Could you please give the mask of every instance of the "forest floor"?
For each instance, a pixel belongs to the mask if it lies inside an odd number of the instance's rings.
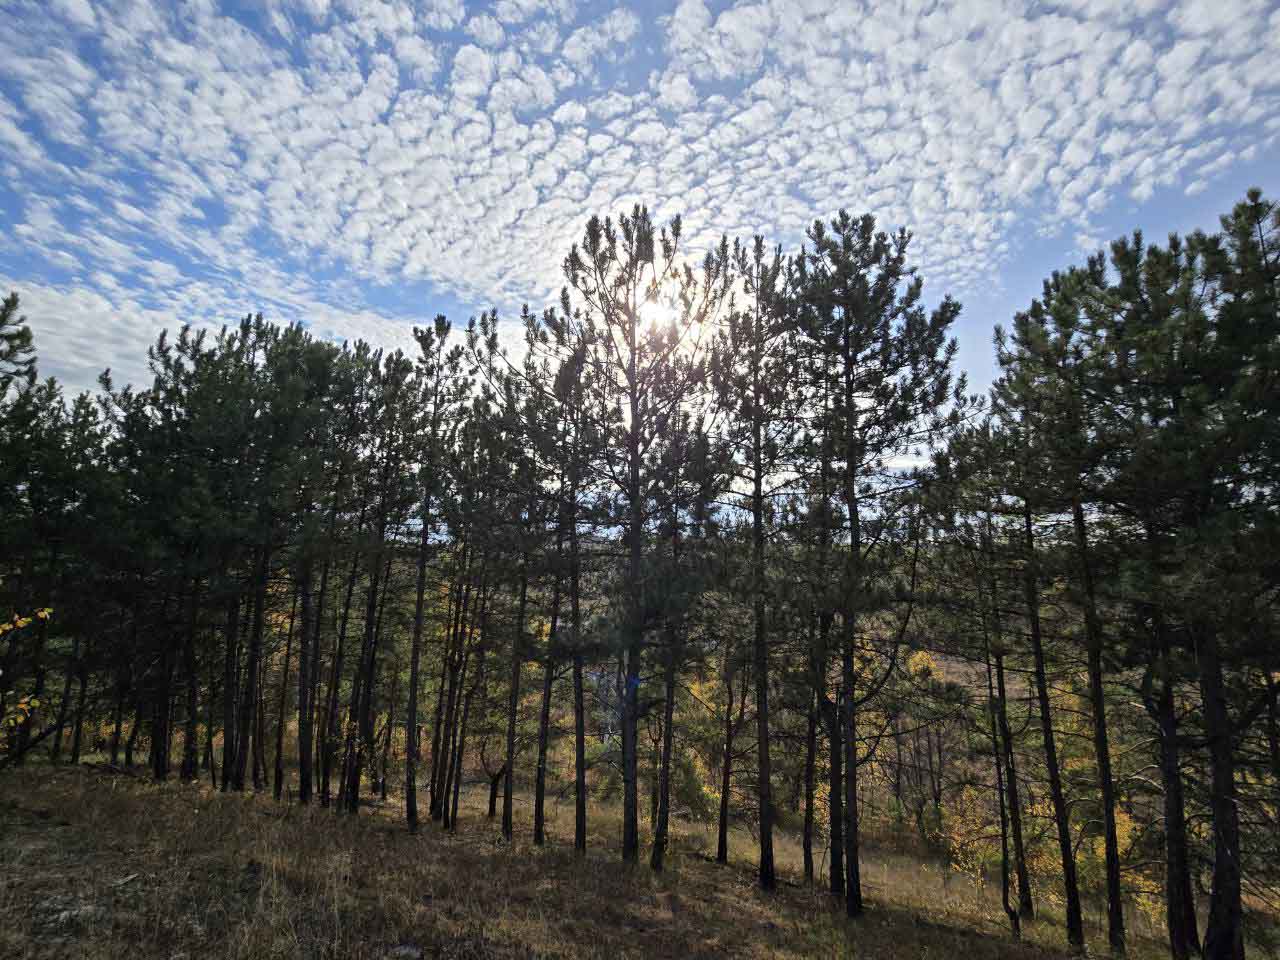
[[[666,872],[622,868],[616,856],[616,813],[593,809],[592,847],[584,858],[572,851],[572,806],[551,804],[548,845],[502,844],[497,822],[485,818],[480,787],[452,836],[428,821],[417,837],[404,831],[402,803],[375,804],[355,819],[253,796],[219,794],[201,785],[155,784],[98,766],[55,769],[37,766],[0,775],[0,956],[115,958],[358,958],[412,960],[416,957],[831,957],[972,959],[1063,957],[1061,928],[1051,920],[1037,921],[1027,933],[1032,942],[1015,943],[997,923],[989,894],[964,881],[929,880],[924,864],[909,872],[871,854],[864,868],[869,903],[866,916],[850,924],[831,897],[784,876],[775,895],[761,895],[748,862],[718,866],[707,856],[707,832],[678,824]],[[528,804],[517,805],[517,837],[531,834]],[[1164,956],[1159,943],[1139,941],[1130,956]]]

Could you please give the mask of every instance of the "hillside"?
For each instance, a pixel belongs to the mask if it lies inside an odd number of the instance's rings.
[[[571,816],[564,812],[551,821],[551,843],[540,851],[521,841],[508,849],[481,810],[468,808],[453,837],[430,825],[417,838],[406,835],[395,800],[352,819],[259,798],[217,794],[204,785],[155,785],[100,766],[56,770],[37,768],[0,776],[0,859],[7,865],[0,886],[0,948],[6,956],[115,958],[190,957],[671,957],[704,956],[773,957],[1056,957],[1065,955],[1041,945],[1014,944],[975,908],[982,896],[964,881],[943,882],[868,856],[870,908],[865,918],[851,926],[825,894],[785,881],[774,896],[761,895],[746,864],[717,867],[702,851],[696,830],[680,827],[666,873],[621,870],[599,836],[581,861],[571,851]],[[1031,937],[1060,940],[1063,931],[1048,921],[1033,928]],[[618,821],[595,811],[596,829],[615,830]],[[1137,956],[1160,954],[1153,944],[1139,944]],[[518,835],[528,836],[528,824],[517,819]]]

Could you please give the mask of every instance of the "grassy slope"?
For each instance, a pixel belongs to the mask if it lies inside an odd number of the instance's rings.
[[[864,919],[849,925],[827,895],[787,882],[773,898],[758,894],[748,865],[718,867],[706,859],[698,832],[679,834],[667,873],[623,869],[612,852],[617,832],[609,811],[595,813],[592,851],[580,860],[571,851],[572,809],[559,809],[547,848],[500,844],[496,826],[478,809],[468,809],[454,837],[429,824],[418,838],[404,832],[401,809],[395,802],[354,819],[255,798],[215,794],[207,786],[155,785],[95,768],[53,770],[39,767],[0,776],[0,957],[385,957],[397,945],[413,945],[430,957],[677,957],[723,955],[739,957],[981,958],[1062,956],[1048,947],[1011,942],[972,898],[947,898],[916,879],[870,868],[870,910]],[[1042,922],[1032,935],[1053,942],[1061,932]],[[527,810],[520,806],[517,835],[529,836]]]

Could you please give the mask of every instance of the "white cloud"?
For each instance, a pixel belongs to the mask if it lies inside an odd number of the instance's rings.
[[[485,94],[493,80],[494,70],[492,58],[488,53],[478,47],[468,44],[460,49],[454,57],[451,85],[453,92],[460,97],[475,98]]]
[[[494,17],[486,15],[479,15],[471,18],[465,25],[465,31],[484,47],[498,47],[505,41],[505,32],[502,26]]]
[[[405,331],[416,304],[382,314],[366,308],[367,285],[419,285],[478,304],[509,307],[555,295],[562,255],[586,218],[642,199],[662,213],[684,212],[690,243],[759,231],[792,245],[812,220],[842,206],[914,228],[921,267],[938,289],[987,285],[1019,234],[1046,232],[1081,241],[1108,210],[1169,187],[1192,194],[1280,138],[1280,94],[1268,65],[1280,59],[1280,14],[1261,0],[1171,0],[1161,11],[1116,0],[1063,0],[1032,8],[1012,0],[895,5],[892,10],[808,0],[672,0],[658,24],[623,6],[502,0],[473,9],[459,0],[262,0],[268,17],[226,15],[240,5],[193,2],[179,16],[158,2],[58,0],[53,19],[38,0],[14,0],[11,28],[0,38],[0,197],[18,212],[0,248],[7,263],[32,264],[32,276],[10,280],[27,292],[46,356],[66,366],[138,356],[159,325],[187,319],[219,323],[257,309],[391,341]],[[91,59],[80,45],[80,29],[92,29],[101,42]]]
[[[593,60],[611,48],[625,44],[632,40],[640,30],[640,20],[633,12],[618,7],[601,20],[576,29],[570,34],[560,51],[566,61],[580,70],[587,68]]]

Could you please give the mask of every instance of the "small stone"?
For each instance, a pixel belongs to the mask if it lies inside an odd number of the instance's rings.
[[[385,956],[384,960],[421,960],[423,953],[421,949],[415,945],[411,944],[400,944],[389,950]]]

